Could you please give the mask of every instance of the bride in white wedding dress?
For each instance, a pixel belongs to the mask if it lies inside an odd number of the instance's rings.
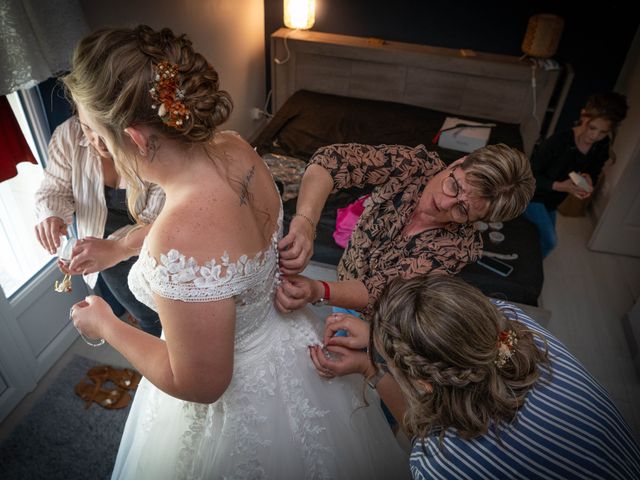
[[[138,387],[121,442],[112,476],[119,479],[384,479],[409,478],[408,457],[399,446],[384,417],[375,392],[367,391],[368,406],[364,406],[362,382],[357,375],[327,381],[318,376],[309,358],[308,346],[321,343],[322,325],[307,309],[284,315],[276,311],[273,301],[278,281],[277,241],[282,237],[282,203],[268,170],[254,150],[234,133],[215,131],[231,112],[231,101],[226,92],[219,90],[217,73],[183,36],[142,26],[132,29],[106,29],[90,35],[77,46],[71,72],[62,80],[87,126],[102,138],[114,157],[119,172],[135,187],[140,178],[160,185],[166,193],[166,204],[139,250],[139,258],[129,275],[129,285],[137,298],[158,312],[164,330],[161,340],[118,320],[104,301],[92,295],[72,308],[73,323],[87,337],[104,339],[123,354],[144,377]],[[135,193],[129,200],[130,206],[136,203]]]

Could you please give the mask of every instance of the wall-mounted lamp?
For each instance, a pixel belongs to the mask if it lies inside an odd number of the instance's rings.
[[[308,29],[312,27],[315,21],[315,0],[284,0],[284,24],[288,27],[294,29]]]
[[[535,14],[529,20],[527,30],[522,45],[522,49],[525,54],[531,57],[542,58],[548,58],[554,55],[557,49],[564,24],[563,18],[552,14]]]

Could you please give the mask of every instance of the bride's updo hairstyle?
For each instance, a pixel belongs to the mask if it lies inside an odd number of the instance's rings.
[[[135,214],[134,206],[141,187],[136,168],[135,155],[137,148],[124,132],[125,128],[138,125],[150,126],[161,136],[189,145],[205,145],[213,138],[216,128],[228,118],[233,106],[231,98],[227,92],[219,89],[218,74],[202,55],[194,51],[191,41],[184,35],[177,36],[167,27],[157,32],[145,24],[134,28],[112,28],[99,30],[89,35],[79,42],[73,55],[71,72],[62,79],[71,101],[81,104],[90,115],[104,126],[109,138],[104,139],[114,157],[116,168],[129,181],[131,192],[129,196],[130,211]],[[177,124],[167,121],[167,117],[162,118],[158,98],[153,96],[151,90],[158,85],[158,66],[164,63],[177,66],[176,84],[179,91],[177,97],[186,112]]]

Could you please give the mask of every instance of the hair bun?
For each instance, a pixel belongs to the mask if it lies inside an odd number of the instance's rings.
[[[225,91],[218,91],[215,96],[215,105],[213,115],[213,122],[215,126],[221,125],[223,123],[227,120],[231,113],[233,108],[233,103],[229,94]]]
[[[227,120],[233,108],[233,103],[229,94],[225,91],[219,89],[219,76],[215,69],[199,54],[194,51],[189,40],[183,39],[180,50],[180,56],[181,88],[184,93],[183,103],[187,106],[191,113],[191,120],[187,123],[182,133],[192,142],[208,141],[213,135],[216,128]]]

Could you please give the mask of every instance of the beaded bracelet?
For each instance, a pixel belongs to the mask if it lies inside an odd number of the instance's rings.
[[[317,235],[316,227],[312,220],[310,218],[303,214],[299,213],[296,213],[292,215],[292,219],[297,216],[304,218],[312,227],[314,235],[314,240],[316,239]]]

